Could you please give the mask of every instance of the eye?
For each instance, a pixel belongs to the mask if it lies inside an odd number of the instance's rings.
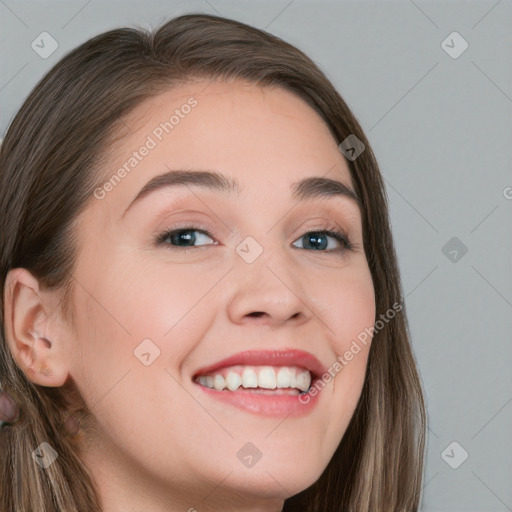
[[[213,244],[198,243],[197,246],[195,242],[202,242],[207,241],[208,238],[212,239],[211,234],[207,231],[194,226],[189,226],[178,229],[170,230],[166,231],[158,236],[156,241],[157,245],[166,244],[172,249],[177,248],[177,249],[182,248],[193,247],[203,245],[217,245],[218,241]],[[197,232],[200,235],[196,235]]]
[[[341,252],[348,250],[353,251],[355,247],[343,232],[334,230],[320,230],[316,231],[310,231],[301,236],[299,240],[306,240],[305,246],[299,248],[325,252]],[[328,248],[329,245],[328,238],[335,239],[334,247]]]
[[[218,242],[208,244],[208,239],[213,240],[213,237],[208,230],[202,229],[196,226],[187,226],[165,231],[156,237],[155,241],[157,245],[165,245],[172,250],[179,250],[183,249],[187,252],[193,247],[208,245],[218,245]],[[331,253],[335,252],[354,251],[356,247],[343,232],[335,230],[324,229],[320,230],[308,231],[297,240],[307,240],[300,248],[294,242],[293,246],[302,249]],[[329,248],[329,239],[334,240]]]

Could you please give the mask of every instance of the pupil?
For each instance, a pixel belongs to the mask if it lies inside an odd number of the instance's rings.
[[[191,243],[187,245],[193,245],[195,241],[195,234],[192,234],[192,231],[188,230],[182,230],[184,231],[179,231],[173,234],[172,237],[172,241],[173,245],[175,242],[178,246],[180,242],[180,241],[191,242]]]
[[[323,234],[319,233],[313,233],[308,236],[308,240],[314,241],[310,245],[317,249],[324,249],[327,247],[327,243]],[[319,240],[323,237],[324,239],[324,243],[323,243]]]

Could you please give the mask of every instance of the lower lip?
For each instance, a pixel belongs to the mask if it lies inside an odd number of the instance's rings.
[[[220,391],[206,387],[196,383],[208,396],[246,411],[256,414],[266,416],[283,416],[300,417],[309,414],[314,408],[318,401],[318,393],[313,396],[309,394],[285,395],[262,394],[246,390],[229,391],[225,390]]]

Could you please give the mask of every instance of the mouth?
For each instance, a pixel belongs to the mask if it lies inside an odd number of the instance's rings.
[[[315,378],[309,370],[295,366],[264,366],[235,365],[195,376],[194,381],[202,386],[219,391],[228,391],[233,392],[238,390],[262,394],[286,394],[291,395],[306,394]]]
[[[251,412],[265,415],[290,414],[300,415],[309,412],[318,397],[306,396],[311,388],[324,372],[323,367],[316,357],[306,352],[297,350],[281,350],[279,351],[248,351],[237,354],[196,372],[192,379],[208,396]]]

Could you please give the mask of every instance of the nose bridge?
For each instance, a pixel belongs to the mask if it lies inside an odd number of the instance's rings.
[[[309,313],[302,296],[299,280],[300,275],[293,266],[288,249],[283,241],[278,238],[277,231],[272,230],[268,233],[245,237],[236,248],[235,271],[232,275],[233,282],[232,291],[228,304],[228,313],[233,322],[242,322],[245,317],[265,317],[267,322],[280,323],[292,318],[307,318]]]

